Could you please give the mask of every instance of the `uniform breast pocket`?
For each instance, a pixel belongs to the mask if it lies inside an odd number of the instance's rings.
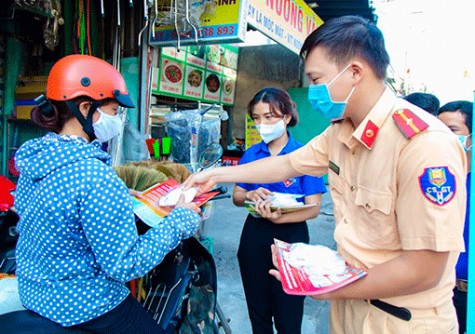
[[[328,175],[329,186],[332,199],[334,203],[345,203],[345,195],[348,192],[345,189],[349,191],[349,188],[345,186],[347,182],[341,177],[332,172],[331,171]],[[340,205],[334,205],[333,208],[336,220],[339,221],[342,216],[341,209],[342,209]]]
[[[356,194],[355,203],[358,208],[358,215],[355,228],[361,239],[376,247],[386,249],[395,249],[399,247],[399,235],[397,230],[396,217],[394,211],[394,197],[392,193],[359,186]]]

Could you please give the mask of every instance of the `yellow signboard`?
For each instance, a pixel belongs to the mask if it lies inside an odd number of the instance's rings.
[[[250,116],[246,114],[246,124],[245,145],[245,149],[247,149],[255,144],[256,144],[262,141],[262,139],[256,127],[254,122]]]
[[[244,39],[247,27],[246,10],[248,5],[247,0],[198,0],[179,1],[176,8],[170,5],[170,1],[162,0],[158,0],[163,5],[159,7],[157,17],[153,19],[154,24],[151,29],[149,44],[155,46],[173,46],[177,44],[178,36],[182,45],[187,45],[196,44],[196,40],[201,44],[212,44],[242,42]],[[180,7],[181,3],[186,4],[190,7],[187,15],[185,10]]]
[[[247,17],[248,23],[261,32],[285,47],[298,54],[306,37],[319,26],[324,23],[303,0],[249,0],[248,13]]]

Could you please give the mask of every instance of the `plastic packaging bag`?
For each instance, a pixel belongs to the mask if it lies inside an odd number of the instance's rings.
[[[174,161],[180,163],[190,163],[194,164],[197,163],[199,155],[198,149],[202,117],[200,114],[199,110],[187,110],[185,111],[170,112],[165,117],[166,130],[169,137],[171,137],[171,156]]]
[[[123,163],[138,161],[146,160],[150,159],[150,154],[147,147],[146,142],[148,136],[140,132],[128,122],[126,122],[124,127],[123,142]]]

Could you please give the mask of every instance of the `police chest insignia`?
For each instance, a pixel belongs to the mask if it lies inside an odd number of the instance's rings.
[[[329,163],[329,168],[338,175],[339,175],[340,169],[335,163],[330,160]]]
[[[396,124],[405,137],[409,139],[428,128],[428,124],[421,119],[408,109],[402,109],[396,111],[392,116]]]
[[[424,169],[424,172],[419,177],[419,182],[422,193],[429,201],[439,206],[443,206],[449,202],[454,198],[456,191],[456,183],[454,175],[450,172],[446,166],[442,166],[440,167],[432,167]]]
[[[283,182],[286,187],[288,187],[296,182],[296,179],[295,178],[292,178],[288,179],[283,181]]]

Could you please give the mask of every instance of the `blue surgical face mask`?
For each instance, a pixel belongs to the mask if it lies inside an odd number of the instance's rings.
[[[465,151],[466,152],[470,151],[472,147],[473,146],[467,147],[467,141],[470,135],[472,134],[470,134],[465,136],[463,135],[458,135],[458,138],[462,145]]]
[[[353,87],[345,101],[337,102],[333,101],[330,95],[328,87],[337,79],[349,68],[351,64],[347,65],[340,73],[327,84],[317,84],[309,86],[308,99],[312,106],[314,110],[320,113],[324,117],[328,119],[335,119],[342,118],[349,99],[355,90],[355,86]]]

